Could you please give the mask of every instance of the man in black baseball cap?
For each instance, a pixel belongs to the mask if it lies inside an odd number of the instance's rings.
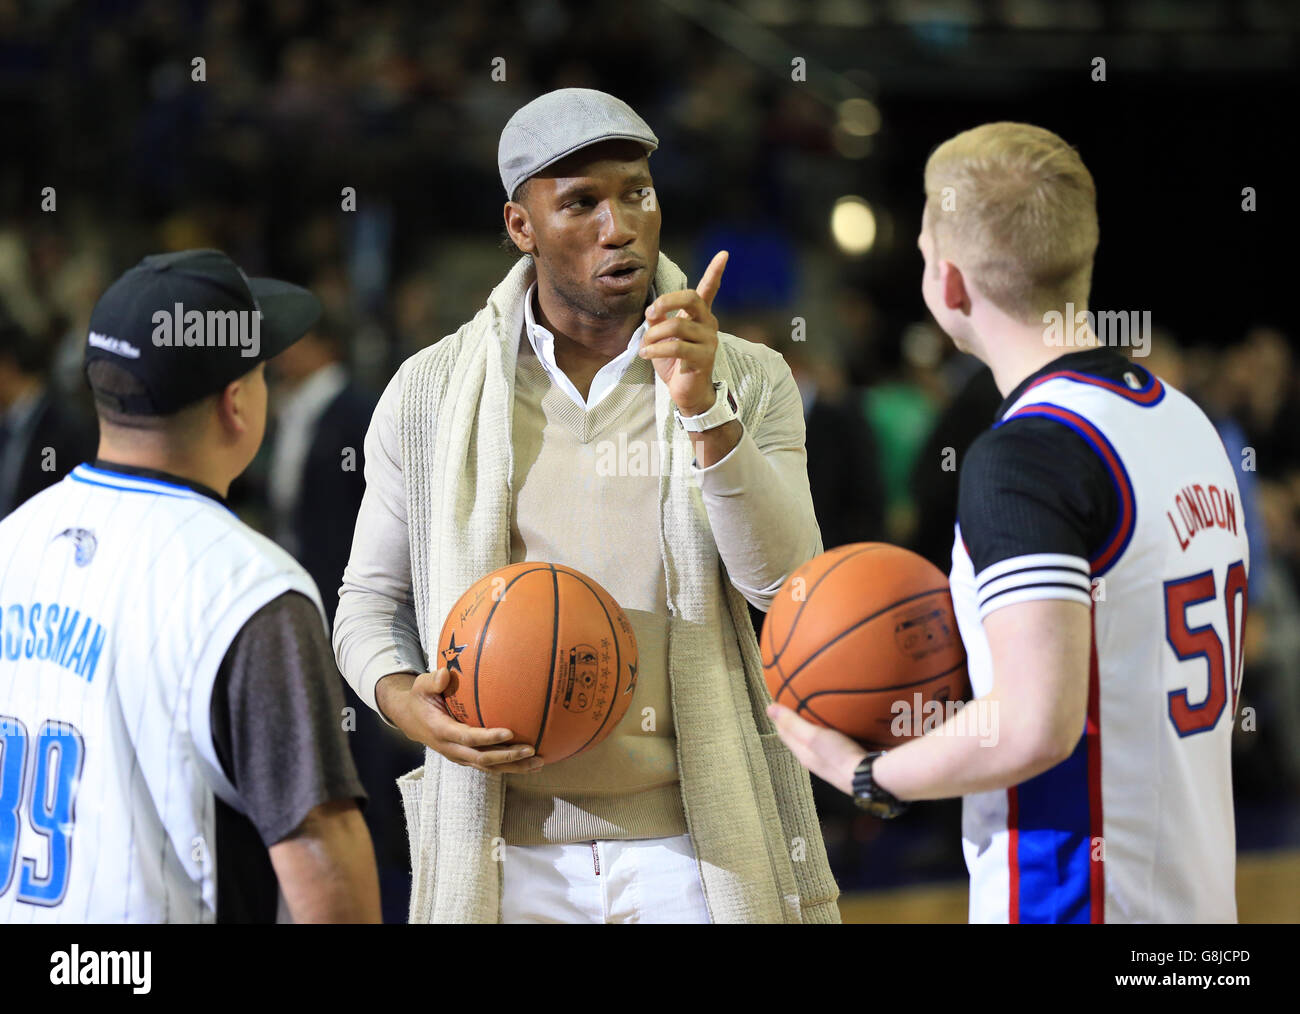
[[[167,881],[127,912],[127,918],[258,922],[276,920],[280,898],[293,921],[380,921],[378,880],[372,844],[358,805],[366,799],[339,716],[345,704],[315,584],[288,554],[209,502],[224,506],[229,484],[249,465],[263,440],[267,411],[266,362],[311,331],[322,311],[318,299],[302,287],[271,279],[249,278],[223,253],[211,249],[148,256],[110,285],[91,313],[84,367],[101,425],[98,458],[68,478],[103,499],[105,489],[117,492],[118,504],[101,516],[77,506],[78,533],[84,551],[76,566],[117,559],[135,610],[169,609],[199,581],[210,612],[196,616],[181,609],[167,624],[188,624],[195,644],[225,649],[217,669],[184,668],[162,650],[152,672],[114,671],[114,681],[136,695],[187,693],[196,757],[216,756],[220,778],[197,763],[176,775],[178,799],[215,791],[215,832],[205,849],[201,914],[166,902]],[[181,736],[177,729],[152,725],[133,714],[132,734],[144,740]],[[154,565],[160,525],[166,552],[185,566]],[[182,525],[163,506],[188,500]],[[129,644],[133,631],[109,623],[115,638]],[[230,617],[259,603],[234,631]],[[116,666],[119,654],[112,645],[103,652],[107,663]],[[59,510],[64,502],[51,498],[40,509]],[[273,575],[248,588],[248,575]],[[226,782],[239,805],[227,805]],[[229,574],[228,587],[210,578]],[[125,540],[139,551],[118,551]],[[215,899],[208,896],[215,873]]]
[[[84,365],[100,424],[99,467],[124,466],[182,477],[225,496],[230,484],[252,461],[264,436],[267,404],[264,363],[304,336],[318,320],[322,306],[312,293],[296,285],[272,279],[250,278],[221,251],[203,249],[148,256],[116,280],[103,294],[91,314]]]
[[[147,256],[113,283],[96,304],[91,317],[84,364],[96,401],[122,416],[165,417],[219,391],[300,339],[318,320],[322,307],[314,295],[299,286],[268,278],[250,278],[221,251],[202,249]],[[125,373],[136,383],[102,383],[116,373]],[[96,362],[116,365],[115,372],[94,368]]]

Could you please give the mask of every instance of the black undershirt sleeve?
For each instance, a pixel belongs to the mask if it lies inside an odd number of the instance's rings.
[[[1118,499],[1111,476],[1096,451],[1070,427],[1051,419],[1032,416],[1012,419],[980,436],[969,449],[961,471],[958,516],[961,534],[977,577],[996,565],[1032,554],[1055,554],[1083,561],[1048,567],[1036,565],[1019,569],[1013,564],[995,569],[996,581],[981,581],[981,616],[987,612],[986,606],[1005,604],[988,598],[1018,591],[1017,601],[1029,597],[1079,597],[1068,590],[1089,587],[1088,561],[1102,549],[1112,533],[1118,516]]]
[[[256,611],[232,642],[220,667],[211,699],[211,725],[215,751],[263,845],[268,847],[292,834],[313,808],[326,802],[349,799],[364,803],[366,796],[355,767],[343,723],[344,697],[339,676],[320,613],[312,600],[297,592],[287,592]]]

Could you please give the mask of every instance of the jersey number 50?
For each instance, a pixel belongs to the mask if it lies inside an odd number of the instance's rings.
[[[34,770],[27,814],[33,829],[48,840],[49,858],[46,876],[38,879],[36,859],[23,858],[17,901],[49,907],[60,904],[65,896],[71,863],[71,839],[74,821],[74,798],[84,759],[84,743],[80,732],[68,724],[46,721],[41,727],[34,752]],[[26,777],[28,733],[23,723],[15,718],[0,715],[0,897],[12,887],[17,863],[19,833],[23,823],[20,814],[22,790],[30,782]]]
[[[1188,688],[1168,692],[1168,714],[1177,732],[1183,737],[1208,730],[1216,725],[1229,699],[1235,716],[1244,663],[1242,648],[1247,608],[1247,576],[1242,560],[1229,565],[1224,584],[1224,599],[1229,655],[1226,667],[1222,641],[1211,624],[1188,628],[1187,608],[1218,598],[1214,572],[1209,571],[1165,582],[1166,639],[1177,658],[1184,662],[1203,657],[1207,668],[1208,688],[1200,704],[1190,704]],[[1240,624],[1238,620],[1237,599],[1240,599]]]

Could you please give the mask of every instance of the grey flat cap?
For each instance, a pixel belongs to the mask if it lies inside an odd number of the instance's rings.
[[[599,142],[616,139],[625,139],[641,143],[649,154],[658,148],[658,140],[644,120],[625,102],[604,92],[582,88],[566,88],[545,93],[516,111],[502,131],[498,152],[499,172],[508,200],[520,183],[573,152]]]

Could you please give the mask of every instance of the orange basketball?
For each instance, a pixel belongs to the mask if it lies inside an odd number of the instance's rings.
[[[435,666],[449,668],[451,678],[444,697],[452,717],[474,727],[511,729],[517,742],[533,745],[537,756],[551,763],[579,754],[600,742],[619,723],[628,708],[636,682],[638,657],[633,629],[617,602],[592,578],[565,566],[541,562],[526,562],[506,566],[482,578],[460,597],[442,627]]]
[[[965,696],[967,687],[966,658],[955,619],[946,576],[924,558],[900,547],[881,543],[861,543],[842,546],[818,556],[794,572],[777,595],[763,625],[761,644],[766,684],[774,700],[811,721],[838,730],[870,747],[886,748],[938,723],[924,719]],[[942,704],[925,709],[931,700]]]

